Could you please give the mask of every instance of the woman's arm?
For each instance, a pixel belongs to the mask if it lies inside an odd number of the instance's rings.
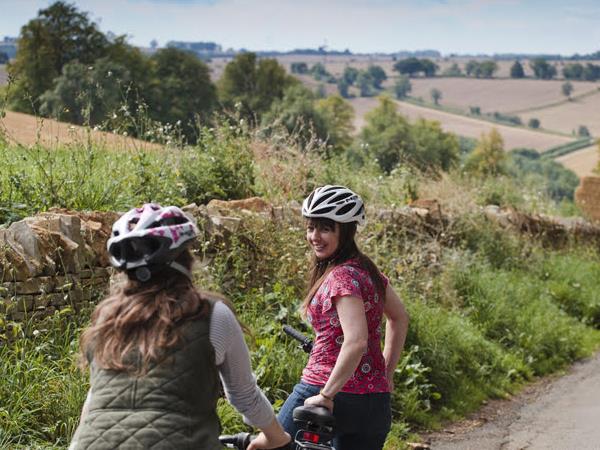
[[[393,376],[405,343],[408,328],[409,318],[408,314],[401,300],[390,284],[387,285],[385,296],[384,314],[386,317],[386,322],[385,343],[383,352],[386,368],[386,375],[391,391],[394,387],[393,382]]]
[[[215,351],[215,357],[227,399],[244,417],[246,422],[263,430],[248,450],[261,448],[268,449],[281,447],[290,441],[290,437],[283,429],[275,417],[272,407],[267,399],[259,388],[252,372],[249,352],[245,342],[241,328],[232,311],[220,301],[214,305],[210,329],[210,339]]]
[[[331,410],[333,409],[333,397],[339,392],[354,373],[368,345],[368,328],[363,299],[351,296],[336,299],[336,308],[344,336],[344,340],[337,359],[328,381],[322,389],[322,394],[306,399],[305,405],[319,405],[324,406]]]

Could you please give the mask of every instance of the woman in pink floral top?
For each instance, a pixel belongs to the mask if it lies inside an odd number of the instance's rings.
[[[323,406],[331,410],[336,418],[336,435],[334,442],[335,450],[378,450],[382,448],[391,425],[390,393],[393,388],[393,375],[404,345],[408,326],[408,316],[401,301],[385,277],[370,259],[359,250],[355,242],[356,227],[365,221],[364,205],[359,196],[344,186],[326,186],[317,189],[303,202],[302,211],[306,221],[306,237],[313,254],[313,261],[307,293],[301,309],[315,332],[315,342],[301,380],[283,406],[279,414],[279,419],[287,432],[294,436],[297,431],[292,419],[293,408],[303,404]],[[381,350],[382,316],[386,316],[385,345]]]

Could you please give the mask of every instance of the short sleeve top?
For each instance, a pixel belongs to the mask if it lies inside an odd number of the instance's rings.
[[[367,320],[368,332],[368,347],[355,372],[342,389],[342,392],[362,394],[371,393],[389,392],[389,385],[386,378],[384,359],[381,346],[381,328],[384,305],[384,299],[377,292],[369,272],[360,265],[358,260],[351,259],[331,271],[322,283],[309,304],[307,311],[307,318],[314,330],[316,335],[308,363],[303,372],[302,379],[305,383],[322,386],[327,382],[338,357],[344,337],[335,305],[342,297],[351,296],[362,299]],[[386,288],[389,280],[381,273]]]

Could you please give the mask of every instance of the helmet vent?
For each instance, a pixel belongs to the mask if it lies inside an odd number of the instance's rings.
[[[339,209],[338,214],[342,215],[345,214],[350,211],[355,207],[355,205],[351,203],[345,205]]]
[[[316,215],[322,214],[326,214],[332,211],[335,207],[333,206],[328,206],[314,211],[313,214]]]

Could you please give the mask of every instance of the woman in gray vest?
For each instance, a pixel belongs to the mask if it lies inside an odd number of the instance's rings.
[[[98,305],[92,316],[91,324],[81,337],[82,358],[90,370],[90,389],[82,411],[80,423],[71,444],[71,449],[192,449],[215,450],[222,448],[218,440],[220,425],[216,412],[220,377],[227,398],[243,416],[246,422],[263,430],[251,444],[249,450],[278,448],[291,440],[276,420],[272,407],[257,385],[251,370],[249,355],[240,326],[234,314],[221,297],[196,289],[192,283],[191,268],[193,259],[187,246],[197,237],[197,228],[179,208],[147,204],[128,212],[115,222],[107,246],[112,265],[123,272],[121,281],[113,286],[110,295]]]

